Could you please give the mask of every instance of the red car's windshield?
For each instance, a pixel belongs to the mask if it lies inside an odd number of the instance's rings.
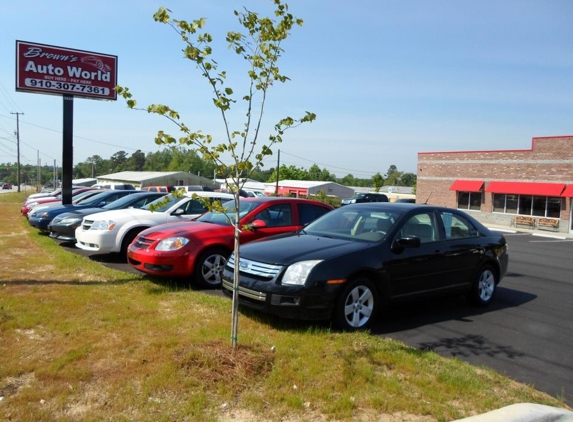
[[[206,213],[197,219],[197,221],[223,225],[230,225],[234,223],[236,216],[234,199],[223,204],[224,213],[215,211]],[[241,219],[253,210],[262,204],[256,201],[241,201],[239,207],[239,219]]]

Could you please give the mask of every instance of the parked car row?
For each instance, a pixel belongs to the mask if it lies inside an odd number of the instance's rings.
[[[241,305],[282,317],[311,320],[330,320],[343,330],[365,329],[370,325],[381,308],[391,302],[421,298],[464,294],[474,305],[485,306],[491,302],[508,266],[507,244],[503,235],[489,230],[464,211],[434,206],[385,202],[351,203],[335,210],[329,205],[316,201],[286,197],[240,197],[238,209],[231,193],[202,191],[171,193],[111,190],[99,191],[89,198],[89,192],[70,205],[41,205],[29,212],[28,217],[31,225],[47,232],[55,239],[75,242],[76,247],[94,253],[118,253],[124,255],[129,265],[141,272],[158,277],[181,278],[203,288],[221,288],[225,296],[237,298]],[[223,207],[208,212],[203,201],[220,201]],[[234,256],[235,230],[239,226],[240,257]],[[239,277],[235,279],[236,260]]]
[[[27,215],[30,225],[48,233],[52,238],[75,243],[76,247],[95,253],[117,253],[128,256],[130,265],[143,272],[157,276],[188,279],[198,285],[211,288],[220,287],[223,268],[234,247],[234,227],[237,214],[233,194],[201,190],[175,194],[148,191],[98,190],[81,192],[86,196],[68,205],[57,204],[41,205],[34,208]],[[318,217],[332,210],[331,206],[315,201],[292,198],[255,197],[241,199],[238,211],[239,218],[238,225],[241,229],[240,242],[245,243],[266,237],[298,230]],[[222,211],[207,212],[204,199],[224,203]]]

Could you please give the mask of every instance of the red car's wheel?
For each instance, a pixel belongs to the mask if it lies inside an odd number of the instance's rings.
[[[217,288],[221,286],[223,271],[228,259],[230,252],[222,248],[215,248],[206,251],[200,256],[196,262],[194,273],[194,280],[197,285],[206,288]]]

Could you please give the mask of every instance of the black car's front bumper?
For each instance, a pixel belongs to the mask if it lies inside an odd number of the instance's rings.
[[[238,291],[239,303],[247,307],[284,318],[311,320],[330,320],[336,294],[341,285],[328,285],[324,283],[317,283],[313,287],[285,285],[278,284],[273,281],[261,281],[241,276]],[[232,298],[234,287],[232,277],[226,270],[222,282],[222,290],[225,296]]]

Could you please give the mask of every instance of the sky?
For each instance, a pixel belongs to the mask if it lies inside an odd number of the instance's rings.
[[[533,137],[573,135],[573,0],[355,0],[288,0],[289,12],[305,21],[303,27],[293,27],[278,68],[291,80],[270,89],[262,126],[261,146],[278,120],[288,116],[298,119],[307,111],[317,114],[317,120],[286,132],[272,157],[265,158],[266,169],[276,166],[280,149],[280,164],[309,169],[314,163],[341,178],[348,174],[366,179],[395,165],[399,171],[416,173],[418,152],[530,149]],[[185,125],[224,140],[222,116],[212,104],[212,92],[194,64],[182,57],[183,42],[170,27],[153,21],[153,14],[162,6],[171,10],[173,18],[189,21],[203,17],[207,19],[206,29],[215,39],[213,57],[229,75],[229,84],[240,97],[244,96],[248,81],[242,60],[226,48],[225,36],[228,30],[241,30],[232,10],[244,8],[268,17],[274,9],[272,0],[91,0],[73,1],[22,0],[3,2],[0,36],[0,162],[16,162],[16,111],[19,119],[20,157],[21,164],[62,165],[63,98],[58,96],[15,91],[15,40],[45,44],[118,56],[118,84],[129,88],[141,108],[154,103],[166,104],[179,111]],[[107,159],[119,151],[159,152],[154,139],[160,129],[179,137],[175,126],[163,117],[129,109],[124,100],[102,101],[77,98],[74,102],[74,165],[94,155]],[[232,130],[241,130],[245,120],[244,106],[239,101],[228,116]]]

